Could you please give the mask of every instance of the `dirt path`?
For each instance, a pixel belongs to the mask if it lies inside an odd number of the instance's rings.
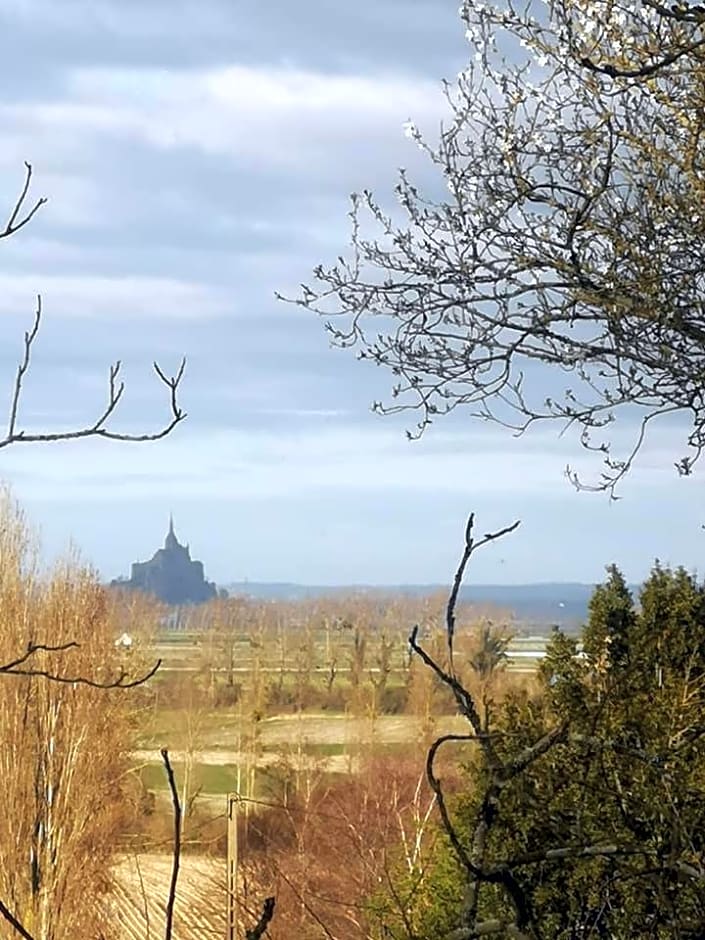
[[[355,771],[358,765],[357,759],[348,755],[333,755],[321,756],[302,754],[293,754],[271,751],[264,751],[257,756],[256,767],[267,767],[276,764],[284,759],[297,770],[311,770],[317,768],[330,773],[350,773]],[[195,764],[219,766],[245,764],[249,761],[249,755],[244,752],[224,749],[196,750],[190,755]],[[133,760],[139,763],[151,764],[161,762],[160,749],[141,749],[132,752]],[[169,755],[172,763],[177,765],[186,762],[189,755],[185,751],[170,750]]]
[[[299,742],[304,746],[340,744],[347,747],[363,742],[377,741],[381,744],[401,744],[418,738],[422,732],[422,719],[408,715],[383,715],[373,720],[341,714],[307,714],[300,715],[278,715],[266,718],[259,725],[260,742],[265,747],[287,745],[294,748]],[[211,726],[204,730],[201,743],[206,750],[234,744],[236,740],[237,730],[231,726],[219,727]],[[438,719],[439,733],[464,729],[463,719],[457,716],[445,716]]]

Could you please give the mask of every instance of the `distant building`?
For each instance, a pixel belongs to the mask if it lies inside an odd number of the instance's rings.
[[[169,529],[163,547],[157,550],[149,561],[132,563],[130,579],[114,580],[111,586],[142,591],[155,596],[163,602],[172,605],[190,604],[204,602],[216,597],[217,592],[214,584],[205,580],[203,563],[191,559],[188,545],[181,545],[175,536],[172,517],[170,517]]]

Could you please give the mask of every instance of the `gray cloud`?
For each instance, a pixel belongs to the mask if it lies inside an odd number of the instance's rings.
[[[21,418],[31,427],[68,427],[91,419],[104,399],[108,363],[123,358],[127,390],[117,427],[153,429],[165,418],[165,397],[150,368],[154,357],[171,371],[185,352],[190,359],[182,398],[191,417],[170,440],[143,447],[114,447],[102,442],[4,450],[0,466],[43,527],[50,553],[73,536],[109,577],[157,546],[170,508],[216,579],[285,578],[311,581],[440,580],[454,565],[459,527],[468,508],[480,509],[488,526],[524,512],[527,532],[476,569],[486,581],[599,576],[600,565],[622,551],[636,573],[662,545],[695,558],[696,526],[682,488],[668,497],[668,517],[682,525],[680,542],[642,511],[656,496],[664,507],[673,437],[669,428],[645,457],[632,485],[632,503],[609,516],[606,502],[578,500],[560,477],[569,458],[587,470],[598,468],[552,430],[517,441],[457,418],[412,446],[403,437],[414,416],[383,420],[369,414],[369,403],[389,389],[390,376],[330,348],[320,321],[296,308],[275,303],[274,289],[293,292],[317,262],[333,260],[348,240],[348,193],[366,186],[390,195],[400,164],[428,186],[436,183],[421,154],[402,134],[401,123],[410,117],[432,134],[445,108],[439,80],[462,67],[465,48],[455,0],[365,0],[357,5],[277,0],[9,0],[0,6],[0,29],[6,41],[0,69],[0,200],[11,207],[28,158],[36,165],[34,192],[51,198],[29,228],[0,245],[0,377],[8,391],[38,291],[44,295],[45,319],[26,386]]]
[[[381,0],[351,5],[332,4],[329,0],[312,0],[294,5],[285,0],[155,0],[65,0],[59,5],[49,0],[7,0],[0,11],[0,28],[16,40],[7,49],[15,52],[17,67],[31,57],[34,68],[14,83],[17,93],[30,94],[38,81],[31,76],[55,69],[57,64],[96,64],[158,65],[167,68],[231,62],[306,65],[313,63],[324,71],[376,70],[380,62],[416,73],[444,75],[461,63],[464,50],[457,18],[457,0]],[[9,68],[10,76],[18,74],[15,68]]]

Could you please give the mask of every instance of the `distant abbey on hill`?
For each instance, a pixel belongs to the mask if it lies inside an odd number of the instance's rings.
[[[175,605],[205,602],[215,597],[217,592],[214,584],[205,580],[203,563],[191,559],[188,545],[184,546],[179,543],[174,532],[173,517],[170,517],[169,530],[165,539],[164,547],[157,550],[149,561],[132,563],[130,579],[114,580],[111,586],[142,591],[155,596],[166,604]]]

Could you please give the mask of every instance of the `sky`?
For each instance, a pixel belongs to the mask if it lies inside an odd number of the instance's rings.
[[[457,414],[412,443],[403,434],[415,417],[381,418],[369,406],[390,391],[392,377],[330,346],[317,316],[274,299],[275,290],[293,296],[318,262],[331,262],[347,248],[349,194],[367,187],[389,201],[399,166],[433,186],[423,155],[402,131],[409,118],[432,136],[445,112],[441,79],[453,79],[469,57],[455,0],[299,0],[6,0],[0,6],[0,204],[10,209],[23,180],[23,160],[34,165],[33,193],[50,199],[25,230],[0,243],[0,383],[7,400],[38,292],[45,312],[20,410],[22,428],[53,431],[90,423],[103,404],[109,362],[121,359],[127,387],[115,429],[153,431],[168,414],[165,396],[150,367],[155,358],[168,373],[187,355],[181,402],[189,417],[164,441],[140,445],[90,441],[1,449],[0,471],[39,532],[47,561],[73,545],[108,579],[129,573],[130,562],[145,559],[162,543],[172,511],[178,535],[219,584],[246,579],[323,584],[446,582],[453,573],[468,512],[474,509],[482,532],[522,519],[517,533],[477,555],[470,577],[480,582],[597,581],[614,560],[634,582],[644,577],[654,559],[697,569],[703,545],[702,481],[678,479],[672,465],[680,455],[673,427],[658,429],[614,504],[602,495],[575,492],[563,475],[567,462],[596,477],[601,467],[555,426],[544,426],[521,438]]]

